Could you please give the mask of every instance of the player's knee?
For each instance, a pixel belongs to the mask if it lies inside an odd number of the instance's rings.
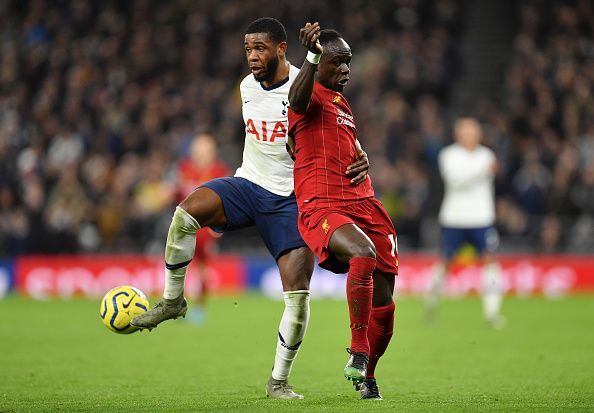
[[[221,215],[222,206],[220,206],[220,200],[217,195],[204,188],[198,188],[186,197],[178,206],[183,209],[195,219],[203,226],[220,223],[219,221],[224,221],[223,217],[224,213]]]
[[[350,253],[351,257],[364,257],[376,259],[376,250],[373,244],[366,243],[364,244],[356,244],[351,247]]]
[[[279,269],[284,292],[285,291],[309,290],[309,286],[313,271],[314,261],[313,255],[310,250],[305,247],[294,249],[282,255],[277,262]]]
[[[292,291],[309,290],[309,279],[306,277],[300,277],[296,278],[293,278],[289,280],[283,280],[283,290],[286,291]]]
[[[283,286],[283,291],[288,291],[309,290],[310,281],[313,270],[313,267],[310,271],[306,266],[300,266],[293,268],[289,269],[283,268],[281,271],[281,278]]]
[[[194,200],[189,196],[183,200],[178,206],[187,212],[195,218],[198,214],[197,213],[199,209],[199,203]]]

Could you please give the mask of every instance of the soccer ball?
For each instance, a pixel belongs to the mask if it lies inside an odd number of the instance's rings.
[[[149,309],[149,304],[143,292],[136,288],[131,286],[120,286],[110,290],[102,300],[100,308],[100,315],[105,326],[112,331],[119,334],[131,334],[139,329],[131,325],[130,322],[133,318],[145,312]]]

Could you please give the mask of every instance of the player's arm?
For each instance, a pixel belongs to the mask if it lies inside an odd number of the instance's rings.
[[[297,113],[305,113],[308,109],[313,90],[315,75],[317,68],[317,63],[321,54],[323,53],[323,49],[318,40],[320,35],[320,27],[318,23],[311,24],[308,22],[304,27],[300,29],[299,40],[302,45],[307,48],[309,52],[303,64],[299,73],[295,79],[290,89],[288,99],[289,97],[290,106],[293,111]]]
[[[363,182],[366,178],[368,174],[369,166],[370,166],[366,152],[362,150],[360,143],[357,138],[356,143],[358,159],[355,163],[348,166],[346,172],[346,176],[355,176],[351,179],[351,183],[357,185]]]
[[[475,183],[493,175],[493,168],[490,162],[488,165],[483,162],[478,161],[469,162],[461,164],[456,158],[449,157],[446,153],[441,153],[438,158],[439,169],[443,179],[447,184],[454,188],[463,188],[474,185]]]
[[[295,141],[293,136],[289,135],[287,136],[286,145],[286,149],[290,156],[293,161],[295,161],[296,160],[294,155]]]

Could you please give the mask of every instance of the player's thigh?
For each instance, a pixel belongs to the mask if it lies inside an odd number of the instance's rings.
[[[376,249],[376,271],[391,274],[398,274],[398,252],[397,237],[392,220],[379,201],[375,200],[368,200],[365,205],[366,213],[357,218],[357,222],[373,243]]]
[[[460,247],[461,247],[465,240],[464,229],[447,227],[442,227],[441,234],[441,244],[442,252],[447,262],[451,261]]]
[[[331,253],[337,260],[343,263],[348,263],[351,258],[356,257],[376,257],[376,247],[372,241],[361,228],[354,223],[347,223],[335,229],[332,234],[329,241],[328,246]]]
[[[298,217],[298,230],[306,243],[318,260],[318,265],[322,268],[337,274],[342,274],[348,271],[349,267],[349,260],[340,261],[331,253],[329,245],[330,240],[335,230],[343,225],[353,223],[352,219],[345,214],[338,210],[330,209],[312,208],[312,209],[301,211]]]
[[[283,288],[284,291],[309,290],[310,282],[314,266],[314,255],[308,247],[304,246],[285,251],[277,260]]]
[[[218,215],[217,219],[212,220],[208,225],[216,232],[223,232],[236,230],[246,228],[254,225],[254,218],[257,212],[256,202],[259,196],[259,191],[263,189],[245,179],[237,177],[226,177],[214,179],[205,183],[198,189],[218,196],[219,202],[217,206]],[[224,216],[224,220],[220,218]]]
[[[215,191],[205,187],[199,187],[192,192],[178,205],[198,221],[201,227],[211,226],[222,227],[226,225],[226,219],[225,212],[221,198]]]
[[[307,246],[299,232],[298,225],[298,210],[295,198],[294,196],[283,197],[276,195],[264,190],[258,200],[258,207],[254,217],[254,222],[263,241],[271,254],[277,262],[284,255],[295,249]]]
[[[486,227],[471,230],[470,238],[469,242],[473,245],[480,257],[488,261],[492,260],[492,255],[498,247],[499,239],[497,231],[494,227],[490,226]]]

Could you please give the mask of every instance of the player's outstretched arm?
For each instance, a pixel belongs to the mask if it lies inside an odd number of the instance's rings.
[[[318,40],[320,35],[320,27],[318,22],[311,24],[308,22],[304,27],[300,29],[299,40],[302,45],[307,48],[309,52],[302,66],[300,71],[290,89],[288,97],[291,109],[297,113],[304,113],[308,109],[313,89],[315,74],[320,57],[323,52],[323,49]]]

